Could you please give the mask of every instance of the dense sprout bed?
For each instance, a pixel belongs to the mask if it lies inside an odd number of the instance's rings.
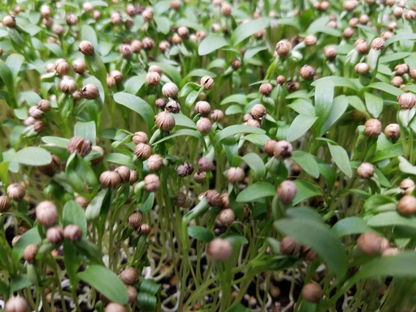
[[[349,311],[416,311],[416,199],[415,195],[416,155],[414,146],[416,89],[415,15],[416,1],[377,0],[343,1],[290,0],[234,1],[210,0],[128,1],[38,1],[20,0],[1,2],[0,51],[0,120],[1,124],[0,203],[0,302],[6,312],[43,311],[98,311],[102,312],[151,311],[300,311],[304,312]]]

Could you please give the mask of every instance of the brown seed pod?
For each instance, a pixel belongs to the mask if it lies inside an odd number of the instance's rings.
[[[81,228],[77,225],[73,224],[68,224],[64,229],[64,238],[73,242],[76,242],[81,240],[82,236],[82,232]]]
[[[206,134],[210,132],[212,128],[212,122],[207,118],[203,117],[199,119],[196,124],[197,130],[203,134]]]
[[[49,111],[51,107],[51,103],[47,100],[41,99],[38,103],[36,107],[42,111],[44,112]]]
[[[412,68],[409,72],[409,74],[412,79],[416,79],[416,68]]]
[[[111,21],[113,25],[121,25],[123,22],[122,16],[121,16],[120,12],[116,11],[115,11],[111,13],[110,18]]]
[[[202,158],[198,159],[197,163],[199,171],[206,172],[210,171],[214,168],[212,160],[206,157],[200,157]]]
[[[398,101],[401,109],[410,109],[414,107],[416,103],[416,97],[413,93],[407,92],[408,93],[404,93],[398,97]]]
[[[359,4],[359,2],[355,0],[347,0],[346,2],[345,0],[343,7],[345,11],[353,11]]]
[[[144,159],[148,159],[152,154],[152,150],[151,146],[145,143],[138,143],[134,149],[134,154],[139,158]]]
[[[211,110],[211,108],[210,104],[206,101],[198,101],[195,106],[195,112],[203,116],[207,116]]]
[[[374,174],[374,166],[371,164],[367,162],[363,162],[357,169],[357,173],[359,177],[363,179],[367,179],[371,178]]]
[[[146,75],[146,83],[151,86],[153,87],[157,86],[160,82],[161,78],[159,74],[156,72],[148,72]]]
[[[285,39],[283,39],[278,42],[275,47],[275,50],[278,55],[283,58],[287,56],[289,53],[292,47],[292,45],[289,40]]]
[[[64,233],[63,229],[59,226],[54,226],[47,229],[46,236],[47,240],[52,244],[58,244],[63,241],[64,237]]]
[[[165,97],[172,98],[174,99],[177,98],[179,90],[176,84],[171,82],[167,82],[162,88],[162,92]]]
[[[358,18],[359,23],[364,25],[368,23],[369,21],[369,16],[366,14],[362,14],[359,18],[359,20]]]
[[[160,181],[158,176],[155,174],[148,174],[144,179],[145,185],[145,189],[149,192],[155,192],[159,189],[160,185]]]
[[[198,172],[194,174],[194,180],[195,182],[200,184],[205,183],[206,179],[206,175],[205,172]]]
[[[34,125],[33,123],[34,128],[33,128],[36,133],[38,133],[44,130],[45,128],[45,123],[41,120],[35,120]]]
[[[137,295],[138,293],[135,287],[131,286],[128,286],[127,289],[128,297],[128,301],[131,305],[132,304],[137,301]]]
[[[323,293],[322,289],[318,284],[314,282],[309,282],[311,283],[306,284],[302,290],[302,295],[307,302],[316,303],[320,301],[323,295]]]
[[[120,176],[122,182],[128,182],[130,178],[130,169],[126,166],[119,166],[121,167],[117,167],[114,171],[115,172]]]
[[[260,85],[259,91],[262,95],[267,96],[269,96],[271,93],[273,89],[273,88],[272,84],[268,83],[264,83]]]
[[[360,63],[356,64],[354,68],[357,74],[362,75],[364,75],[368,73],[370,68],[369,67],[366,63]]]
[[[231,65],[233,69],[234,70],[238,70],[241,66],[242,63],[241,62],[239,59],[234,59],[233,61],[232,59]]]
[[[274,152],[277,146],[277,141],[275,140],[268,140],[263,146],[263,148],[264,152],[270,156],[273,156],[274,154]]]
[[[245,174],[244,170],[242,168],[238,167],[232,167],[227,171],[226,175],[227,181],[231,183],[235,183],[240,182],[243,180],[244,180]]]
[[[138,179],[138,175],[137,171],[133,170],[130,170],[130,174],[129,181],[130,184],[134,184]]]
[[[277,142],[274,151],[274,157],[284,159],[290,157],[291,157],[293,149],[292,145],[288,142],[284,140],[282,140]]]
[[[65,78],[61,80],[60,85],[59,85],[62,92],[67,93],[72,93],[76,91],[77,87],[77,85],[75,81],[68,77],[63,77]]]
[[[157,171],[161,169],[163,165],[163,159],[160,155],[156,154],[154,154],[150,156],[147,161],[147,166],[150,171]]]
[[[232,11],[232,9],[230,5],[228,4],[223,4],[221,8],[221,13],[225,16],[230,16]]]
[[[126,311],[125,307],[117,303],[111,302],[105,307],[104,311],[107,312],[126,312]]]
[[[38,250],[38,246],[34,244],[30,244],[24,249],[23,254],[23,259],[29,263],[33,263],[35,260]]]
[[[317,40],[316,36],[312,35],[309,35],[305,37],[304,42],[306,46],[314,46],[316,44]]]
[[[154,43],[153,39],[149,38],[150,37],[145,37],[142,41],[142,45],[144,50],[150,50],[154,47]]]
[[[128,44],[121,44],[119,47],[119,51],[122,56],[122,57],[127,59],[131,57],[133,54],[133,48]]]
[[[6,15],[3,19],[3,25],[10,28],[14,28],[16,25],[15,17],[11,15]]]
[[[163,53],[167,52],[168,50],[169,52],[170,47],[170,43],[168,41],[164,40],[160,42],[158,46],[159,50]]]
[[[94,9],[94,7],[91,3],[87,2],[84,2],[82,6],[84,11],[88,13],[92,13]]]
[[[55,204],[49,201],[43,201],[36,206],[36,219],[43,225],[49,227],[56,223],[58,219],[58,215],[57,210]]]
[[[267,112],[266,113],[266,108],[261,104],[255,104],[252,108],[250,112],[250,113],[254,119],[260,120],[265,116]]]
[[[176,194],[173,201],[176,206],[183,207],[187,201],[187,197],[184,193],[180,192]]]
[[[176,170],[177,174],[182,177],[184,177],[190,175],[191,175],[194,170],[194,169],[191,163],[187,162],[185,162],[185,163],[178,166]]]
[[[45,4],[43,4],[40,8],[40,13],[43,18],[48,17],[50,17],[51,14],[51,10],[49,5]]]
[[[205,90],[210,90],[214,86],[214,82],[213,78],[212,78],[208,76],[205,76],[201,78],[200,83],[201,86],[204,86]]]
[[[405,215],[412,215],[416,213],[416,197],[409,195],[404,195],[400,200],[397,205],[397,210],[400,214]]]
[[[153,10],[150,8],[145,9],[142,13],[143,19],[147,22],[151,22],[153,19]]]
[[[400,64],[396,66],[395,65],[394,71],[397,73],[395,74],[401,76],[409,72],[409,65],[405,64]]]
[[[68,62],[64,59],[59,59],[55,61],[54,66],[56,73],[60,76],[64,76],[68,74],[70,68]]]
[[[150,226],[147,224],[142,224],[137,231],[138,234],[142,234],[146,235],[146,236],[150,234],[151,230]]]
[[[64,35],[66,31],[65,27],[59,24],[55,24],[54,26],[53,24],[52,30],[56,35],[60,37],[64,36]]]
[[[219,221],[225,226],[227,227],[231,225],[235,220],[236,219],[236,215],[234,211],[232,209],[228,208],[221,210],[218,216]]]
[[[100,176],[100,182],[104,188],[110,188],[117,189],[122,183],[122,181],[120,176],[118,173],[111,171],[104,171]]]
[[[4,312],[25,312],[29,311],[29,306],[27,302],[23,297],[17,296],[15,297],[13,297],[9,298],[5,305],[4,310]]]
[[[84,61],[80,59],[79,59],[72,61],[72,67],[74,71],[75,72],[79,74],[84,74],[84,73],[86,69],[86,65]]]
[[[295,196],[297,191],[297,188],[295,183],[289,180],[286,180],[281,183],[280,184],[277,190],[277,194],[279,199],[282,203],[287,204],[291,203]]]
[[[303,79],[308,80],[312,80],[315,74],[315,70],[312,66],[308,65],[304,65],[300,70],[300,75]]]
[[[390,83],[390,84],[396,87],[400,87],[403,83],[403,78],[399,76],[394,76]]]
[[[400,184],[400,188],[402,189],[402,193],[405,195],[408,195],[413,192],[414,188],[415,188],[415,184],[413,180],[409,178],[405,178]]]
[[[128,219],[128,224],[133,227],[133,228],[137,230],[140,226],[142,224],[143,218],[142,213],[140,212],[135,212],[131,214]]]
[[[369,255],[373,255],[378,254],[382,252],[389,247],[389,244],[387,239],[378,235],[377,233],[371,232],[368,232],[361,234],[357,241],[357,245],[360,250],[365,254]]]
[[[365,126],[364,133],[368,136],[373,138],[379,136],[382,130],[382,125],[380,121],[376,119],[370,119],[365,122]]]
[[[119,277],[122,282],[127,285],[132,285],[136,283],[138,279],[138,273],[136,269],[130,267],[125,269],[120,273]]]
[[[137,132],[136,131],[132,138],[132,141],[136,144],[143,143],[147,144],[148,142],[148,137],[146,133],[141,131]]]
[[[25,188],[19,183],[11,183],[7,188],[7,195],[8,195],[10,199],[18,201],[22,200],[24,198],[26,191],[25,193]]]
[[[318,257],[317,253],[309,247],[307,246],[302,245],[301,248],[301,253],[303,257],[304,257],[306,261],[311,262],[315,261]]]
[[[90,201],[86,198],[83,197],[79,195],[78,194],[75,198],[75,202],[80,206],[83,208],[86,208],[88,205]]]
[[[348,28],[344,29],[343,34],[343,38],[346,39],[350,39],[354,34],[354,30],[350,27],[346,27]]]
[[[66,21],[67,25],[72,26],[77,24],[78,22],[78,17],[75,15],[71,13],[68,13],[66,17]]]
[[[284,84],[286,79],[285,78],[283,75],[279,75],[276,79],[277,84],[282,85]]]
[[[390,140],[395,141],[400,137],[400,127],[398,124],[394,123],[393,123],[386,126],[384,132],[385,134]]]
[[[105,154],[104,150],[99,146],[92,146],[92,150],[97,151],[101,155],[93,159],[91,159],[91,163],[93,164],[97,164],[102,162],[104,160]]]
[[[168,112],[176,114],[180,112],[180,104],[174,100],[170,101],[165,105],[165,111]]]
[[[233,249],[231,243],[227,240],[219,238],[215,238],[208,244],[207,251],[208,253],[214,260],[219,261],[225,261],[229,259],[232,253]]]
[[[165,112],[161,112],[159,113],[158,113],[155,119],[156,126],[160,129],[167,132],[172,130],[173,129],[175,125],[175,121],[174,117],[170,114]]]
[[[364,41],[359,43],[355,46],[355,48],[360,54],[367,54],[369,50],[369,46],[368,46],[367,42]]]
[[[83,157],[89,154],[92,148],[92,143],[88,140],[78,136],[74,136],[76,137],[73,137],[68,141],[67,148],[68,153],[72,154],[76,152],[80,154]]]
[[[59,157],[55,156],[57,155],[52,155],[52,160],[50,164],[44,166],[40,166],[38,167],[39,171],[46,175],[51,176],[52,176],[55,174],[56,170],[60,168],[61,165]]]
[[[286,86],[287,90],[291,93],[296,91],[299,90],[300,85],[299,82],[295,81],[288,81],[286,84]]]
[[[324,54],[325,58],[327,58],[329,60],[334,60],[336,58],[337,54],[336,48],[332,46],[329,46],[324,49]]]
[[[212,121],[217,122],[221,121],[224,117],[224,114],[221,110],[217,109],[216,109],[211,112],[211,116],[210,116],[212,120]]]
[[[222,199],[221,194],[220,194],[215,190],[208,190],[202,194],[200,195],[206,197],[208,201],[208,204],[213,207],[220,207],[222,204]]]
[[[167,103],[166,99],[162,98],[159,98],[155,100],[155,106],[161,109],[164,109]]]
[[[42,110],[38,109],[37,106],[31,106],[29,109],[29,115],[35,119],[40,119],[42,118],[44,114]]]
[[[134,53],[138,53],[140,52],[142,48],[142,44],[140,40],[139,40],[136,39],[131,42],[131,46],[133,50]]]
[[[97,98],[100,96],[99,91],[99,89],[93,84],[88,84],[81,89],[81,94],[85,99],[92,100]]]
[[[187,28],[188,27],[182,26],[177,29],[177,34],[183,39],[185,39],[189,38],[189,29]]]

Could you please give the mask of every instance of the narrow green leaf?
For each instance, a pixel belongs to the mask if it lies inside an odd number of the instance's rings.
[[[322,124],[323,124],[329,115],[334,97],[334,84],[330,79],[329,81],[323,80],[318,80],[316,85],[315,92],[315,114],[319,119],[317,124],[317,128],[320,129]]]
[[[134,111],[140,115],[145,120],[148,125],[149,129],[153,127],[154,123],[154,112],[152,108],[149,104],[139,97],[135,96],[135,95],[123,92],[119,92],[114,95],[114,101]]]
[[[233,136],[237,134],[246,133],[265,134],[265,130],[255,127],[248,126],[242,125],[234,125],[228,127],[217,133],[214,139],[214,145],[216,145],[223,140],[228,137]]]
[[[297,179],[293,182],[297,185],[297,190],[296,195],[292,202],[293,206],[308,198],[310,198],[316,196],[322,196],[322,192],[318,185],[308,180],[298,179]]]
[[[320,173],[319,170],[318,164],[315,159],[311,154],[301,151],[294,151],[292,154],[292,159],[304,170],[310,175],[315,178],[318,178]]]
[[[98,265],[90,265],[85,271],[77,274],[79,278],[90,285],[96,289],[111,301],[116,302],[123,305],[127,304],[128,300],[128,296],[126,288],[122,281],[118,277],[114,272],[102,266]]]
[[[200,44],[198,48],[198,54],[202,56],[205,55],[209,54],[223,47],[228,45],[228,42],[223,37],[219,35],[214,34],[205,38]]]
[[[90,141],[94,145],[95,145],[97,136],[96,133],[96,126],[94,121],[89,121],[91,122],[78,122],[75,124],[74,131],[74,135],[82,137]]]
[[[292,142],[303,136],[312,126],[318,118],[319,117],[315,117],[307,115],[298,115],[293,121],[287,132],[287,141]]]
[[[342,219],[335,224],[332,228],[331,230],[336,236],[340,237],[353,234],[360,234],[362,233],[374,231],[371,227],[368,226],[366,221],[359,217],[347,217],[349,218]]]
[[[189,227],[188,228],[188,235],[197,240],[204,241],[202,242],[209,243],[214,237],[213,233],[204,227],[200,226],[191,226]]]
[[[144,203],[140,207],[140,211],[144,213],[145,213],[151,210],[154,204],[154,192],[150,193],[148,197]]]
[[[255,183],[250,185],[238,194],[238,195],[236,199],[237,202],[252,202],[265,197],[271,197],[276,195],[276,188],[271,184],[267,182],[257,182]]]
[[[24,165],[37,166],[47,165],[51,163],[52,159],[52,158],[49,152],[44,149],[37,147],[27,147],[18,151],[13,157],[13,162],[19,163]]]
[[[255,179],[260,179],[265,175],[266,171],[266,169],[263,161],[258,154],[254,153],[248,153],[241,158],[246,162],[249,167],[254,171],[255,175]]]
[[[156,142],[153,143],[152,146],[158,145],[159,144],[170,139],[180,136],[191,136],[196,138],[200,140],[206,148],[206,144],[204,139],[203,137],[198,131],[189,129],[180,129],[165,137]]]
[[[365,101],[367,109],[371,115],[372,114],[376,119],[382,113],[383,109],[383,100],[382,98],[367,92],[364,93],[365,99]]]
[[[401,216],[400,214],[395,211],[386,211],[388,212],[381,213],[374,216],[370,219],[368,221],[368,225],[374,227],[379,227],[398,226],[402,226],[416,228],[416,219],[414,216],[408,217]]]
[[[242,24],[236,28],[231,37],[231,41],[233,46],[235,47],[240,43],[255,33],[260,31],[270,26],[270,19],[268,18],[263,18],[261,19],[252,20],[250,21]]]
[[[285,219],[274,222],[274,226],[278,231],[292,237],[301,243],[310,247],[318,253],[339,278],[343,278],[347,270],[348,263],[348,259],[339,239],[334,233],[332,233],[326,225],[315,222],[311,222],[305,219]]]
[[[70,224],[74,224],[79,226],[81,228],[82,232],[82,237],[86,239],[87,231],[87,222],[85,216],[84,211],[75,201],[71,200],[71,201],[66,202],[63,212],[63,225],[66,226]]]
[[[86,209],[85,214],[87,220],[90,221],[97,219],[99,217],[102,206],[105,199],[108,194],[109,190],[107,189],[103,189],[92,199]]]
[[[404,93],[403,91],[398,88],[393,86],[390,84],[382,82],[376,82],[364,87],[367,88],[376,89],[386,93],[388,93],[392,95],[397,97]]]
[[[352,171],[350,162],[349,157],[347,153],[343,147],[339,146],[333,145],[328,142],[328,146],[332,157],[334,161],[338,167],[346,176],[351,177],[352,175]]]

